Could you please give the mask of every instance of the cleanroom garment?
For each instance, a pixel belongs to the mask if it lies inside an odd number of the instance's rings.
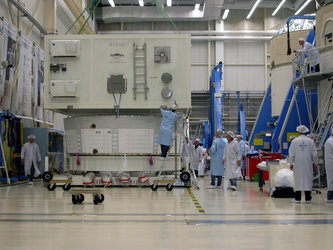
[[[305,42],[302,48],[302,49],[296,51],[299,53],[303,53],[308,56],[309,60],[309,63],[311,67],[316,66],[320,61],[320,55],[318,50],[313,45],[308,42]]]
[[[189,144],[189,149],[191,156],[191,166],[193,166],[193,169],[198,171],[198,167],[200,162],[202,162],[204,158],[203,155],[203,148],[200,146],[199,145],[196,149],[194,145]]]
[[[37,144],[28,142],[29,143],[25,143],[22,149],[21,154],[21,159],[24,159],[24,164],[25,176],[30,175],[31,172],[30,172],[32,164],[32,162],[35,169],[35,172],[34,177],[36,177],[40,175],[40,172],[37,166],[38,166],[38,162],[42,160],[41,159],[39,148]]]
[[[168,146],[171,146],[172,144],[172,136],[176,121],[178,118],[177,114],[174,113],[170,111],[161,110],[162,118],[160,129],[157,141],[157,144]]]
[[[241,168],[245,167],[244,166],[244,160],[243,160],[245,153],[245,141],[242,140],[238,142],[240,149],[242,157],[241,160]]]
[[[293,168],[295,184],[295,191],[311,191],[313,184],[313,164],[317,164],[318,162],[317,150],[313,140],[304,135],[300,135],[300,136],[294,139],[291,144],[289,150],[289,159],[291,164],[294,164]]]
[[[239,165],[238,167],[238,161],[241,161],[241,157],[242,157],[239,146],[237,141],[233,140],[231,142],[227,142],[225,148],[224,154],[223,156],[225,169],[227,178],[230,179],[241,177],[241,169]]]
[[[222,138],[216,138],[213,142],[212,146],[211,147],[211,156],[210,171],[211,175],[216,176],[224,176],[224,166],[222,162],[226,143]]]
[[[324,148],[325,146],[325,166],[327,178],[327,183],[328,191],[333,191],[333,136],[331,136],[326,142]]]

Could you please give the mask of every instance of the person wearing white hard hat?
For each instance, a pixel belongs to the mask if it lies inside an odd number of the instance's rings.
[[[299,38],[299,43],[301,47],[302,45],[302,49],[298,50],[294,50],[294,53],[302,54],[302,53],[308,57],[309,59],[308,69],[308,73],[311,73],[312,69],[316,72],[319,72],[320,70],[319,64],[320,62],[320,56],[319,52],[316,48],[315,46],[308,42],[303,38]]]
[[[242,155],[237,141],[234,140],[235,136],[233,132],[229,131],[228,130],[226,137],[228,141],[226,145],[223,157],[223,163],[225,167],[226,175],[226,177],[229,181],[230,179],[231,189],[235,191],[237,190],[237,179],[242,176],[241,175],[241,159]]]
[[[190,168],[191,167],[194,171],[197,178],[198,176],[199,164],[201,164],[202,163],[204,159],[203,152],[203,148],[199,145],[200,141],[200,139],[196,139],[194,143],[192,143],[187,137],[186,139],[188,144],[189,154],[191,154]]]
[[[327,189],[328,187],[327,196],[327,203],[333,203],[333,126],[331,129],[331,135],[327,140],[325,143],[324,147],[325,157],[325,166],[327,181]]]
[[[28,176],[29,180],[28,184],[31,185],[33,184],[33,178],[39,176],[40,174],[38,167],[41,163],[41,158],[39,149],[38,145],[34,142],[35,140],[35,136],[33,135],[29,135],[28,138],[28,142],[24,144],[22,149],[21,152],[21,158],[22,164],[24,164],[25,175]]]
[[[242,135],[238,135],[236,136],[237,140],[237,141],[239,145],[242,156],[241,161],[241,170],[243,178],[244,181],[245,179],[245,172],[244,165],[245,149],[245,140],[244,142],[243,137]]]
[[[172,105],[169,112],[169,110],[164,110],[161,108],[162,121],[161,122],[159,134],[156,143],[160,145],[161,147],[161,160],[166,160],[166,157],[170,147],[172,144],[172,137],[176,122],[178,118],[178,116],[176,112],[177,107],[176,105]]]
[[[213,142],[210,150],[211,159],[210,168],[211,180],[211,184],[206,188],[209,189],[216,189],[214,188],[220,189],[221,187],[222,182],[222,178],[224,175],[224,166],[222,162],[223,160],[224,151],[226,142],[222,139],[223,134],[222,130],[218,129],[215,134],[216,139]],[[216,184],[216,178],[217,180],[217,186],[215,186]]]
[[[291,202],[297,203],[301,202],[302,191],[306,192],[305,193],[305,199],[307,204],[310,204],[312,199],[311,194],[313,183],[313,171],[317,169],[318,158],[317,151],[314,141],[305,135],[310,131],[306,126],[301,125],[296,128],[297,133],[299,131],[299,136],[293,140],[291,144],[289,149],[289,153],[290,169],[293,170],[295,183],[295,199]]]

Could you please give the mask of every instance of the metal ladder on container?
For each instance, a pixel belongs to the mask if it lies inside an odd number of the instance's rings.
[[[10,184],[10,179],[8,173],[6,161],[4,152],[3,145],[1,138],[0,139],[0,143],[2,156],[3,162],[3,166],[0,166],[0,169],[5,169],[5,171],[7,179],[7,184]]]
[[[145,99],[146,101],[148,97],[148,92],[149,88],[147,86],[147,51],[146,49],[147,47],[145,42],[141,48],[137,44],[133,43],[133,62],[134,76],[133,74],[134,80],[134,85],[133,89],[134,95],[134,100],[138,99],[137,98],[137,94],[140,93],[144,93]]]

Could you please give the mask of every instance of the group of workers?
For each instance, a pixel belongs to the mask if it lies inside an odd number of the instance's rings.
[[[237,191],[237,181],[242,175],[241,169],[244,168],[244,157],[249,149],[248,145],[242,140],[242,136],[238,135],[237,138],[232,131],[228,131],[225,136],[222,130],[218,129],[209,152],[211,157],[210,168],[211,182],[207,189],[220,189],[222,186],[222,179],[224,175],[230,182],[230,188]],[[310,131],[306,126],[300,124],[296,129],[300,135],[292,140],[289,150],[290,169],[294,171],[295,189],[295,196],[294,203],[301,203],[302,190],[304,191],[306,203],[310,204],[312,199],[311,194],[313,183],[313,172],[318,170],[318,156],[314,138],[305,135]],[[165,160],[169,149],[172,144],[172,135],[177,118],[176,107],[174,104],[169,111],[161,109],[162,119],[160,130],[157,143],[161,145],[162,159]],[[333,126],[330,137],[325,144],[325,163],[328,187],[327,202],[333,203]],[[203,162],[204,158],[203,149],[199,144],[201,140],[197,139],[193,144],[187,137],[186,139],[185,150],[190,159],[190,165],[198,177],[199,164]]]

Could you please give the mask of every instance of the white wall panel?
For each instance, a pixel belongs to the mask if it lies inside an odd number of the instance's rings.
[[[208,89],[208,79],[209,79],[207,66],[192,66],[192,71],[191,86],[191,90],[194,91],[207,91]]]
[[[225,90],[228,91],[261,91],[265,89],[264,72],[264,67],[258,66],[224,66],[224,74],[223,76],[225,80]]]
[[[208,64],[208,55],[207,57],[208,51],[208,46],[206,41],[194,42],[192,40],[192,64]]]
[[[264,42],[262,41],[226,41],[225,44],[225,64],[264,64]]]

